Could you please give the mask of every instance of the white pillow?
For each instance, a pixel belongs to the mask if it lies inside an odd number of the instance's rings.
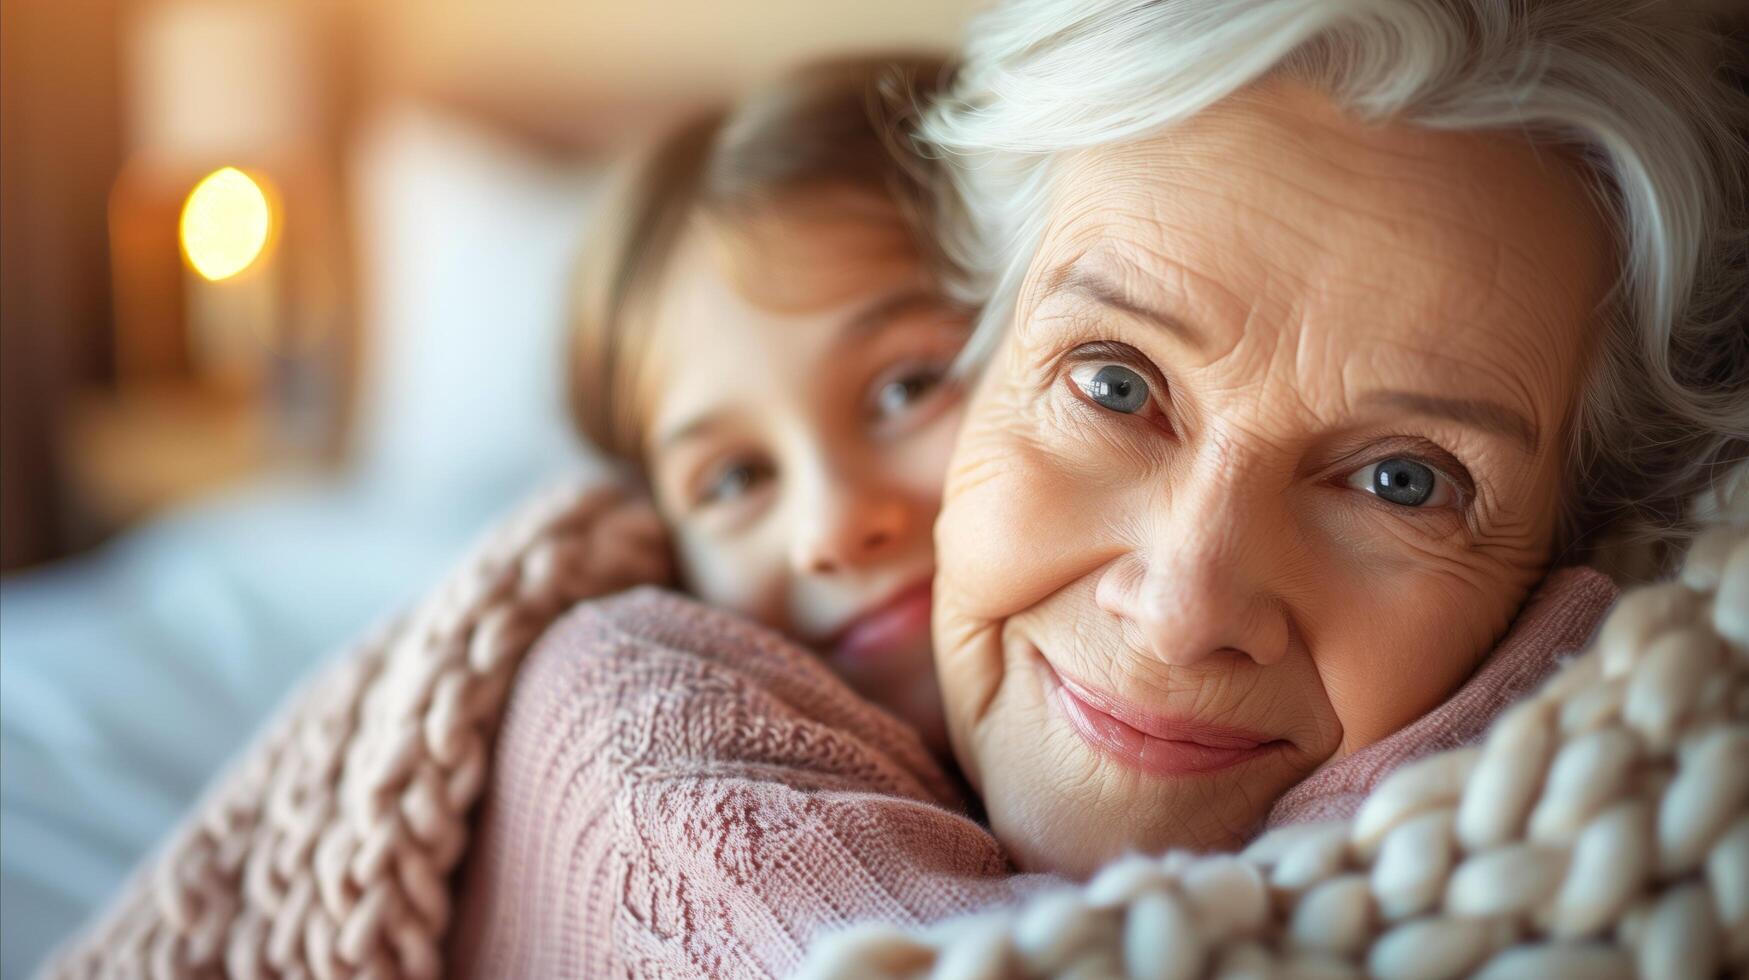
[[[356,445],[360,475],[410,502],[441,498],[451,507],[502,497],[504,492],[576,463],[586,455],[565,416],[563,360],[568,285],[577,244],[600,179],[599,166],[560,167],[462,118],[428,107],[402,105],[384,111],[362,137],[353,158],[354,207],[358,230],[363,332]]]

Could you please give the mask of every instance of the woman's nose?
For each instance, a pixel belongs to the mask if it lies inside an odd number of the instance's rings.
[[[1270,585],[1281,556],[1280,543],[1265,524],[1222,504],[1200,506],[1181,499],[1155,524],[1149,540],[1109,565],[1096,584],[1097,605],[1120,620],[1129,639],[1142,652],[1173,666],[1193,666],[1219,655],[1241,655],[1265,666],[1281,661],[1288,649],[1290,629],[1287,609]]]
[[[876,492],[819,494],[803,519],[792,543],[792,567],[797,574],[831,574],[875,564],[902,550],[916,523],[910,505],[898,495]]]

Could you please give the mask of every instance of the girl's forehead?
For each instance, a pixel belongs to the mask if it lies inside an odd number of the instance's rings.
[[[875,352],[868,344],[847,343],[859,320],[896,304],[910,307],[936,302],[914,254],[895,254],[880,225],[833,222],[766,224],[754,238],[724,235],[707,227],[695,228],[677,250],[647,324],[644,351],[637,361],[632,388],[651,450],[659,450],[666,432],[706,416],[775,414],[787,405],[801,410],[804,392],[839,374],[854,371],[861,351]]]
[[[848,303],[885,283],[920,275],[923,264],[914,235],[890,203],[872,202],[850,195],[830,208],[804,200],[774,205],[758,214],[728,217],[702,216],[687,233],[699,252],[690,261],[706,263],[750,305],[780,313],[808,313]],[[676,266],[688,260],[677,254]]]

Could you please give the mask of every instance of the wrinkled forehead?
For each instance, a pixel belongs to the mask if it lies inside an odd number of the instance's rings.
[[[1209,336],[1211,351],[1230,351],[1243,342],[1272,338],[1331,355],[1390,346],[1419,349],[1448,358],[1564,360],[1575,374],[1599,319],[1612,276],[1609,233],[1580,170],[1561,153],[1516,134],[1434,132],[1399,123],[1368,124],[1349,118],[1316,93],[1277,84],[1238,96],[1159,136],[1080,152],[1061,161],[1055,175],[1051,218],[1028,278],[1021,312],[1051,298],[1080,269],[1116,279],[1127,293],[1166,306]]]

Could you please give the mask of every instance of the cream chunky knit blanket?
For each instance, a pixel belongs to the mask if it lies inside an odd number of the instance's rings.
[[[1501,718],[1484,746],[1436,755],[1403,768],[1373,792],[1353,819],[1289,827],[1266,835],[1241,856],[1129,857],[1082,886],[1055,888],[1010,907],[912,933],[878,925],[850,931],[817,948],[806,969],[815,976],[1265,976],[1282,963],[1305,975],[1453,976],[1466,974],[1702,976],[1749,967],[1749,533],[1721,528],[1699,540],[1680,579],[1623,597],[1590,651]],[[49,976],[430,977],[443,972],[452,872],[470,841],[469,813],[486,783],[490,747],[518,664],[545,628],[578,600],[669,577],[656,520],[647,508],[613,489],[556,492],[514,521],[427,604],[347,655],[295,699],[102,919],[51,966]]]

